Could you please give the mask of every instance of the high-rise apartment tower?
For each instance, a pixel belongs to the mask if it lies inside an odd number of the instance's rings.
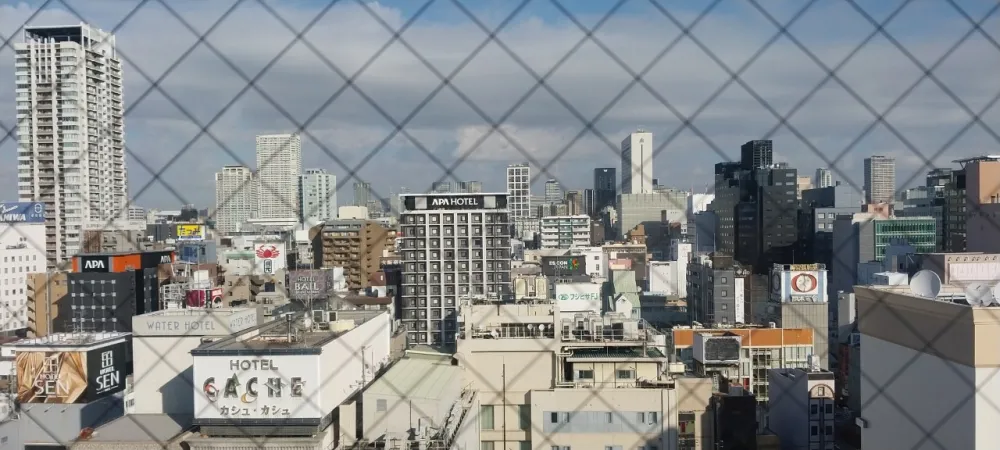
[[[301,138],[298,134],[276,134],[256,136],[257,170],[257,198],[258,204],[257,217],[264,219],[293,219],[299,216],[301,201],[299,194],[299,178],[302,172]]]
[[[527,163],[509,165],[507,168],[506,180],[508,199],[508,209],[512,219],[526,218],[530,217],[531,213],[530,185],[531,183],[530,168]]]
[[[893,203],[895,196],[895,163],[894,158],[878,155],[874,155],[864,160],[864,181],[865,199],[867,204],[878,203]]]
[[[120,217],[127,206],[127,176],[124,147],[122,70],[114,35],[82,23],[69,26],[26,27],[23,32],[23,42],[15,44],[15,87],[18,146],[18,197],[25,202],[36,201],[45,203],[46,238],[44,242],[48,267],[67,261],[80,250],[84,224],[106,222]]]
[[[216,208],[215,213],[216,229],[222,233],[230,233],[239,231],[246,220],[253,218],[257,203],[256,198],[256,185],[252,171],[244,166],[224,166],[222,171],[215,174],[216,196]]]
[[[337,215],[337,189],[336,176],[323,169],[308,169],[300,177],[300,197],[301,201],[300,220],[314,219],[320,221],[335,219]]]

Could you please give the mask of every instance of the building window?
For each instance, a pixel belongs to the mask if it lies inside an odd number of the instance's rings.
[[[518,405],[519,413],[519,428],[522,430],[529,430],[531,423],[531,414],[530,405]]]
[[[658,413],[656,412],[649,412],[648,419],[649,417],[649,424],[653,424],[657,423],[658,417]]]
[[[616,373],[616,378],[619,379],[632,379],[634,378],[634,374],[632,370],[617,370]]]
[[[579,370],[578,373],[578,378],[582,380],[593,380],[594,378],[594,371],[592,370]]]
[[[613,423],[613,413],[609,412],[607,412],[606,414],[605,412],[606,419],[606,423],[611,424]]]
[[[529,441],[519,441],[519,450],[532,450],[531,442]]]
[[[815,426],[815,425],[811,427],[811,435],[813,436],[817,436],[818,434],[818,426]]]
[[[640,412],[638,413],[637,414],[637,422],[640,423],[645,423],[646,417],[645,419],[645,414],[644,412]]]
[[[818,405],[816,404],[812,404],[810,408],[810,413],[811,415],[815,415],[818,414]]]
[[[482,405],[480,415],[481,429],[486,430],[494,430],[494,405]]]
[[[377,399],[376,404],[376,412],[386,412],[387,410],[387,400],[385,399]]]
[[[495,449],[494,444],[494,442],[490,441],[485,441],[481,442],[481,450],[493,450]]]

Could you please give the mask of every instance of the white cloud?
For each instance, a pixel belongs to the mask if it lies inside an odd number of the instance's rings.
[[[245,2],[205,39],[249,77],[255,75],[280,55],[256,84],[271,100],[252,90],[226,109],[226,105],[246,86],[244,79],[203,45],[175,64],[198,39],[157,2],[150,2],[117,31],[117,43],[126,61],[127,144],[144,162],[157,168],[192,140],[191,148],[163,175],[187,200],[207,206],[212,202],[211,173],[233,159],[210,137],[195,138],[201,131],[159,91],[143,96],[154,79],[171,70],[160,87],[202,125],[219,116],[209,131],[241,160],[252,164],[254,134],[294,129],[312,117],[304,132],[307,164],[327,168],[341,176],[349,200],[348,171],[330,159],[320,145],[352,169],[405,120],[405,131],[392,139],[357,173],[385,194],[399,186],[424,187],[443,173],[405,134],[450,166],[512,108],[501,128],[545,166],[591,120],[600,137],[589,131],[539,178],[557,177],[568,188],[589,188],[591,166],[618,166],[615,149],[627,130],[641,127],[654,132],[659,146],[682,124],[661,99],[685,116],[693,114],[730,77],[697,45],[685,38],[644,76],[645,85],[628,85],[634,79],[597,45],[585,42],[545,83],[521,101],[537,82],[495,42],[486,47],[434,96],[441,80],[402,44],[392,44],[332,104],[326,102],[345,82],[302,42],[281,53],[296,36],[255,2]],[[713,164],[723,158],[712,147],[734,158],[741,142],[770,135],[781,155],[807,175],[825,164],[809,147],[813,146],[828,159],[836,159],[875,118],[842,85],[829,80],[787,123],[810,141],[803,143],[767,109],[784,115],[827,75],[791,42],[782,37],[742,74],[742,79],[767,103],[765,107],[737,83],[730,85],[692,123],[711,143],[692,130],[681,131],[656,159],[655,170],[662,183],[680,186],[702,185]],[[305,37],[324,57],[349,75],[358,71],[392,37],[363,7],[345,1],[326,14]],[[880,114],[922,73],[885,38],[876,37],[838,72],[844,83]],[[930,81],[925,81],[885,119],[923,153],[935,152],[968,122],[968,115]],[[437,19],[461,14],[447,2],[436,3],[431,18],[418,19],[402,36],[440,74],[450,75],[486,37],[471,21]],[[832,68],[871,32],[871,26],[847,7],[834,2],[820,4],[789,30],[826,65]],[[498,38],[538,75],[546,74],[584,35],[570,22],[529,14],[518,17]],[[936,76],[977,113],[999,90],[1000,52],[975,35],[935,70]],[[691,32],[725,64],[735,71],[777,30],[745,8],[712,14]],[[678,33],[678,29],[654,12],[615,16],[595,37],[634,71],[642,70]],[[957,16],[936,15],[936,27],[898,28],[927,18],[922,5],[896,19],[891,30],[922,63],[928,66],[970,27]],[[527,159],[496,132],[457,168],[455,176],[500,188],[504,164]],[[837,167],[855,179],[860,178],[860,160],[869,153],[908,155],[906,147],[881,125],[863,137]],[[129,12],[128,1],[87,0],[68,3],[93,24],[109,30]],[[169,5],[202,34],[230,6],[221,2],[170,1]],[[976,125],[938,163],[994,148],[997,143]],[[292,27],[301,31],[325,4],[269,2]],[[0,6],[0,34],[10,37],[32,12],[35,3]],[[179,202],[163,187],[153,186],[136,203],[168,207]],[[367,3],[384,20],[397,29],[409,18],[388,4]],[[78,23],[71,13],[59,9],[42,13],[34,24]],[[130,183],[135,194],[152,175],[130,161]],[[13,52],[0,50],[0,73],[13,73]],[[774,14],[784,21],[799,4],[782,2]],[[898,178],[907,179],[921,165],[903,161]],[[0,104],[12,104],[12,86],[0,85]],[[0,123],[13,125],[13,107],[0,109]],[[15,184],[11,169],[1,173],[9,197]],[[985,123],[1000,123],[1000,106],[984,114]],[[0,149],[10,159],[15,147],[9,139]],[[502,14],[493,13],[482,21],[495,25]],[[996,17],[981,28],[1000,29]],[[682,21],[694,18],[690,12],[678,15]]]

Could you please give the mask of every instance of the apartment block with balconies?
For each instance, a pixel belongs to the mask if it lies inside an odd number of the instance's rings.
[[[348,289],[357,290],[365,288],[371,276],[379,270],[384,250],[392,248],[390,231],[377,222],[369,220],[334,220],[324,224],[319,244],[314,249],[315,267],[325,268],[342,267]]]

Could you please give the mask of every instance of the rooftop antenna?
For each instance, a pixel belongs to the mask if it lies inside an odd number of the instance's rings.
[[[928,270],[919,270],[912,278],[909,283],[910,290],[913,295],[926,298],[937,298],[941,290],[942,286],[941,279],[935,272]]]

